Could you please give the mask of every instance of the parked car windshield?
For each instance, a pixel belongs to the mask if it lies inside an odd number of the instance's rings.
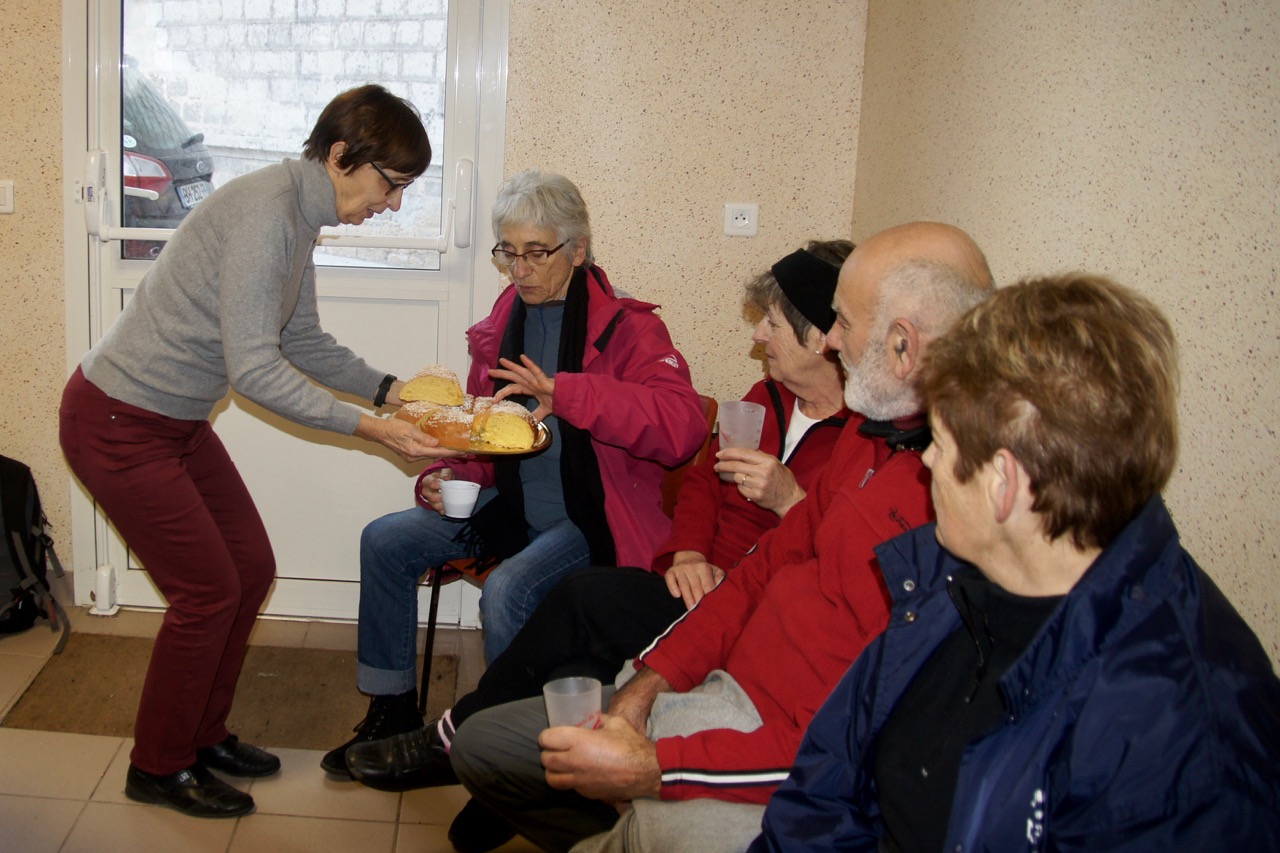
[[[203,140],[203,134],[193,134],[187,125],[161,95],[137,70],[126,64],[122,71],[123,102],[127,106],[123,113],[123,133],[135,139],[135,145],[126,147],[141,147],[157,152],[176,153],[181,151],[187,146]]]
[[[178,227],[189,212],[213,191],[213,160],[201,133],[193,133],[178,111],[146,76],[131,57],[126,57],[121,69],[122,107],[122,158],[123,222],[128,227],[169,229]],[[163,241],[124,240],[121,255],[126,258],[147,259],[156,257],[164,247]]]

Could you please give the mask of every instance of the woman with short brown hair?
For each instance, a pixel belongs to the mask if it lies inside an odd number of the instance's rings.
[[[253,798],[211,775],[210,768],[235,776],[266,776],[279,770],[278,758],[240,741],[225,728],[251,627],[274,579],[275,563],[267,532],[239,473],[207,418],[229,389],[298,424],[376,441],[408,459],[453,455],[405,421],[378,419],[310,381],[381,404],[398,402],[401,383],[339,344],[319,326],[312,252],[321,227],[359,223],[400,204],[404,189],[428,167],[431,153],[425,129],[411,104],[372,84],[341,94],[324,109],[300,160],[288,160],[230,181],[190,212],[145,276],[118,320],[89,352],[66,386],[60,412],[60,442],[70,466],[144,566],[170,605],[155,643],[138,711],[125,795],[200,817],[234,817],[253,810]]]

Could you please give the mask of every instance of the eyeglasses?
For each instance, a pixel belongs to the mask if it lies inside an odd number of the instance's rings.
[[[414,179],[403,182],[398,182],[389,177],[386,173],[376,162],[370,161],[370,164],[388,184],[387,196],[393,195],[396,191],[402,191],[414,183]]]
[[[514,267],[516,261],[522,259],[531,266],[540,266],[548,262],[549,257],[566,245],[568,240],[551,249],[536,249],[521,253],[516,253],[508,251],[496,246],[491,250],[491,254],[500,265],[509,269]]]

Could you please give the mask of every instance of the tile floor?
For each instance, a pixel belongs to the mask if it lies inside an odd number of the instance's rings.
[[[447,839],[447,827],[467,797],[461,786],[391,794],[332,780],[319,767],[320,751],[277,749],[283,772],[265,780],[227,780],[252,793],[257,805],[256,813],[234,820],[203,820],[186,817],[165,808],[134,803],[122,794],[132,739],[9,729],[0,727],[0,849],[8,853],[108,853],[143,850],[254,853],[347,851],[402,853],[430,853],[453,850]],[[24,634],[0,638],[0,719],[13,706],[50,655],[56,638],[43,622]],[[260,620],[251,643],[328,648],[354,648],[355,629],[353,624]],[[84,607],[68,609],[73,631],[153,636],[160,619],[156,612],[123,611],[112,617],[93,617]],[[459,693],[475,684],[483,664],[479,632],[440,630],[437,641],[439,650],[459,654]],[[499,849],[504,853],[531,853],[537,848],[518,838]]]

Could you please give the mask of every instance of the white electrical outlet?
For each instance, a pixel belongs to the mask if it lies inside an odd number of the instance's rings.
[[[0,180],[0,214],[11,214],[15,211],[14,188],[14,180]]]
[[[755,203],[739,202],[727,202],[724,207],[724,232],[725,236],[749,237],[756,236],[758,229],[759,206]]]

